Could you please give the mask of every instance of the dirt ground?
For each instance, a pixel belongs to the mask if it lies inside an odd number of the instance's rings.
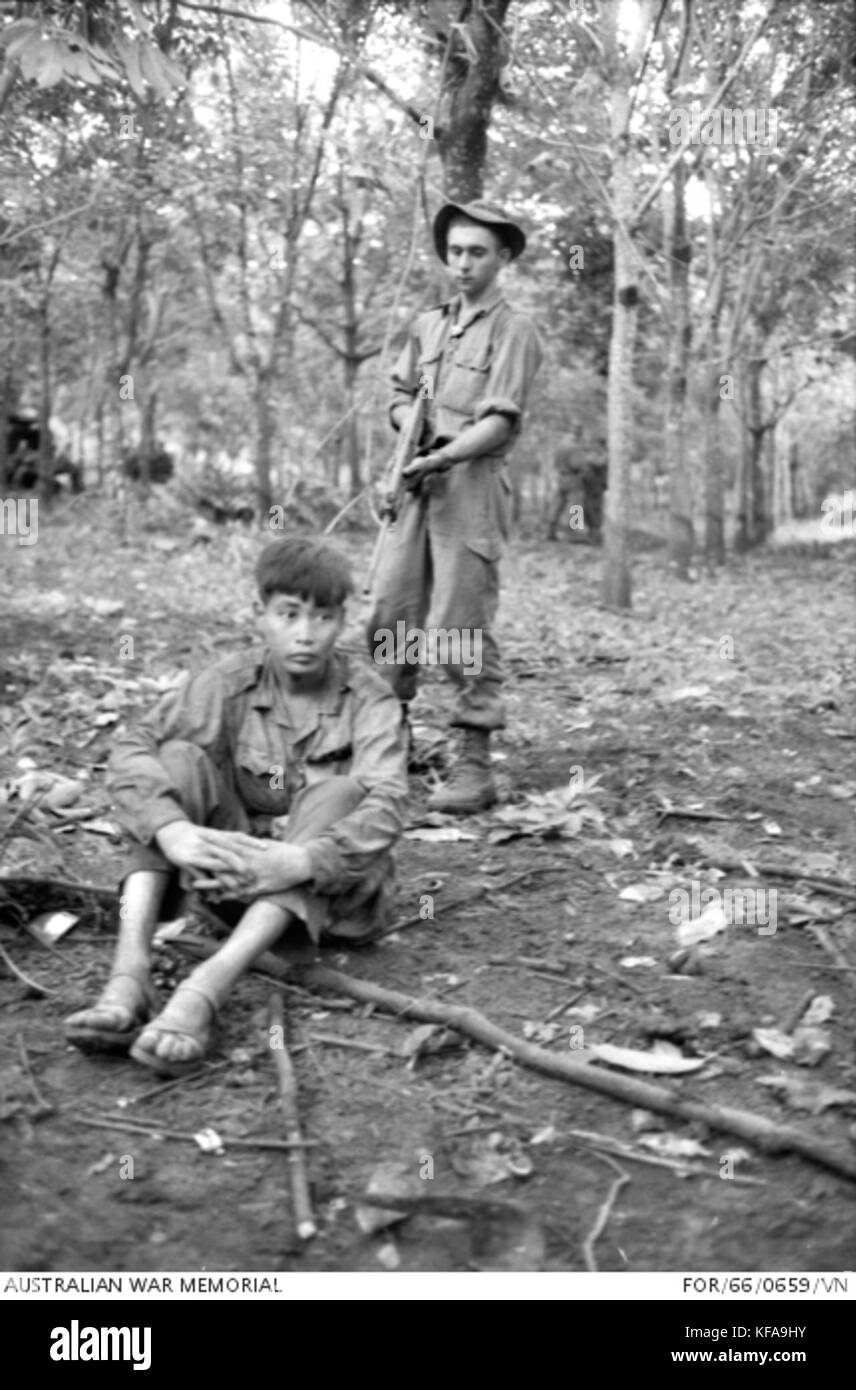
[[[168,1085],[127,1060],[87,1057],[63,1044],[62,1017],[90,1000],[107,973],[115,909],[74,884],[114,885],[121,853],[100,779],[112,736],[180,672],[250,640],[252,536],[221,532],[196,546],[144,515],[117,541],[118,518],[81,497],[42,521],[37,545],[2,536],[3,623],[0,842],[0,894],[0,1050],[3,1215],[0,1267],[30,1271],[586,1269],[585,1245],[610,1194],[613,1200],[588,1259],[603,1271],[836,1271],[854,1267],[856,1184],[806,1157],[775,1156],[699,1122],[685,1124],[544,1075],[456,1034],[426,1036],[416,1023],[303,985],[298,966],[284,995],[318,1235],[305,1244],[294,1233],[286,1152],[251,1145],[284,1138],[266,1026],[271,980],[250,976],[225,1008],[217,1047],[200,1077]],[[803,1130],[856,1166],[856,882],[852,858],[856,774],[852,707],[854,545],[763,554],[679,587],[653,552],[636,556],[633,612],[619,616],[598,606],[599,551],[586,545],[519,540],[506,560],[499,630],[508,664],[508,728],[495,740],[501,807],[459,822],[425,814],[433,772],[414,779],[411,830],[398,848],[397,932],[371,948],[322,952],[326,964],[397,991],[475,1008],[518,1036],[564,1056],[606,1045],[706,1062],[683,1075],[639,1076],[703,1104],[733,1106]],[[670,894],[718,891],[776,891],[772,933],[735,920],[706,941],[682,949]],[[379,1185],[408,1181],[420,1210],[381,1234],[361,1231],[354,1208],[382,1164]],[[82,796],[64,810],[21,804],[21,776],[46,769],[82,781]],[[416,709],[420,745],[443,755],[448,689],[432,670]],[[25,927],[40,912],[70,908],[80,922],[48,950]],[[188,969],[189,956],[172,940],[159,950],[158,985],[165,990]],[[819,1020],[797,1044],[794,1033],[810,1005]],[[212,1129],[220,1151],[206,1151],[191,1137]],[[350,537],[346,545],[364,563],[369,541]]]

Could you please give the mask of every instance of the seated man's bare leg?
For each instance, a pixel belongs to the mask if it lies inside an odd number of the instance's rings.
[[[65,1022],[67,1040],[83,1047],[108,1050],[130,1042],[141,1024],[148,1019],[155,1001],[150,979],[152,943],[167,882],[167,876],[159,872],[140,870],[129,875],[123,886],[118,936],[110,977],[96,1004],[70,1016]]]
[[[198,1064],[207,1051],[216,1014],[237,981],[261,954],[275,944],[293,919],[292,914],[284,908],[261,897],[250,905],[228,939],[212,957],[200,965],[175,991],[165,1008],[143,1031],[131,1052],[132,1058],[166,1074],[178,1074]]]

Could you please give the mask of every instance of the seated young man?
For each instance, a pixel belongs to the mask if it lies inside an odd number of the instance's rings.
[[[133,840],[121,897],[118,942],[110,978],[96,1005],[66,1019],[66,1038],[85,1050],[129,1051],[135,1060],[165,1074],[177,1075],[198,1064],[209,1046],[215,1015],[239,977],[294,924],[301,921],[316,944],[322,932],[350,942],[371,937],[383,925],[392,866],[389,851],[403,827],[407,794],[406,760],[396,695],[361,653],[336,648],[352,583],[348,563],[326,542],[285,538],[265,546],[255,570],[261,601],[262,648],[235,654],[191,677],[180,690],[163,698],[137,729],[119,738],[109,761],[107,783],[119,818]],[[175,914],[180,889],[190,888],[241,904],[239,922],[219,950],[190,974],[157,1017],[150,976],[153,936],[159,919]]]

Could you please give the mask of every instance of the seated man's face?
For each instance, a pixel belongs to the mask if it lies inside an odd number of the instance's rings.
[[[261,617],[261,630],[279,672],[286,674],[294,681],[309,686],[323,678],[330,655],[342,629],[344,618],[344,606],[324,607],[316,605],[313,600],[294,595],[278,593],[270,597]]]

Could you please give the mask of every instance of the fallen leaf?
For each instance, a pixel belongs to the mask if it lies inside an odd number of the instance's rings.
[[[463,1040],[460,1034],[440,1025],[426,1024],[418,1027],[410,1032],[402,1045],[401,1055],[410,1059],[409,1065],[412,1071],[418,1058],[424,1055],[432,1055],[451,1048],[463,1047]]]
[[[635,1133],[663,1129],[663,1119],[652,1112],[642,1108],[636,1108],[631,1111],[631,1127]]]
[[[829,1086],[821,1082],[783,1074],[757,1077],[758,1083],[783,1093],[787,1102],[795,1108],[817,1116],[832,1106],[841,1106],[856,1105],[856,1092]]]
[[[654,1049],[648,1052],[605,1044],[589,1046],[582,1055],[625,1070],[655,1074],[681,1074],[699,1070],[707,1064],[708,1058],[689,1058]]]
[[[632,840],[624,838],[616,837],[608,840],[608,847],[617,857],[622,858],[631,855],[635,852]]]
[[[57,777],[45,796],[42,803],[43,807],[55,811],[61,811],[78,801],[84,788],[83,782],[77,780],[63,777]]]
[[[820,1025],[826,1022],[832,1017],[835,1007],[834,1001],[830,996],[818,995],[813,998],[808,1008],[800,1021],[801,1025],[812,1027]]]
[[[411,1167],[397,1161],[385,1161],[375,1168],[366,1187],[366,1194],[370,1196],[416,1199],[421,1195],[422,1187],[421,1180]],[[369,1206],[357,1205],[355,1212],[358,1227],[366,1234],[370,1234],[406,1220],[409,1214],[405,1211]]]
[[[619,900],[641,904],[660,900],[664,895],[664,889],[659,884],[637,883],[626,887],[618,893]]]
[[[482,1188],[506,1180],[509,1176],[526,1179],[534,1170],[534,1163],[516,1138],[507,1136],[500,1131],[494,1131],[488,1135],[475,1137],[458,1145],[451,1158],[453,1168],[458,1175],[469,1179]]]
[[[706,684],[698,684],[681,687],[667,694],[665,698],[670,703],[683,702],[681,701],[700,699],[707,695],[711,692],[711,687]]]
[[[746,1149],[737,1147],[725,1150],[720,1156],[720,1162],[726,1160],[733,1164],[751,1162],[753,1155]]]
[[[803,855],[800,864],[800,869],[810,876],[828,873],[835,874],[839,872],[839,861],[836,855],[828,852],[820,851],[810,851]]]
[[[729,926],[727,917],[722,907],[716,903],[710,903],[698,918],[679,923],[675,932],[675,939],[680,947],[689,948],[714,937]]]
[[[89,1176],[99,1174],[107,1170],[117,1159],[117,1155],[113,1153],[108,1153],[99,1160],[89,1165],[85,1172],[85,1176]]]
[[[403,832],[403,838],[432,843],[438,843],[460,841],[475,841],[478,837],[474,834],[453,826],[441,826],[439,827],[421,827]]]
[[[599,1015],[602,1012],[601,1007],[592,1003],[576,1005],[565,1011],[564,1017],[578,1020],[585,1024],[593,1022]]]
[[[160,945],[164,942],[178,938],[192,921],[190,917],[183,916],[159,924],[153,938],[156,945]]]
[[[506,1155],[509,1170],[513,1176],[521,1179],[531,1176],[534,1171],[534,1163],[530,1156],[518,1145]]]
[[[711,1151],[695,1140],[666,1132],[665,1133],[645,1134],[638,1138],[638,1144],[656,1153],[662,1157],[677,1158],[712,1157]]]
[[[400,1258],[399,1253],[394,1241],[388,1240],[379,1246],[376,1251],[376,1258],[383,1268],[390,1270],[398,1269],[400,1265]]]
[[[49,946],[53,945],[73,927],[80,920],[79,916],[67,911],[55,911],[40,914],[27,923],[27,928],[42,945]]]
[[[565,1030],[556,1024],[548,1023],[536,1023],[528,1021],[523,1024],[523,1034],[526,1039],[541,1043],[550,1043]]]
[[[210,1127],[194,1133],[193,1138],[201,1150],[206,1153],[223,1154],[224,1150],[222,1139],[216,1130]]]
[[[752,1030],[752,1037],[764,1051],[782,1060],[788,1060],[792,1058],[794,1051],[794,1043],[792,1038],[777,1028],[759,1028]]]
[[[549,1124],[536,1132],[529,1141],[531,1145],[538,1145],[555,1142],[558,1136],[557,1131],[553,1125]]]
[[[124,611],[125,605],[122,600],[113,600],[101,597],[85,598],[82,603],[100,617],[116,616]]]
[[[699,1028],[708,1029],[714,1029],[719,1027],[722,1022],[722,1017],[721,1013],[712,1011],[713,1012],[702,1012],[697,1016],[697,1020]]]
[[[801,1025],[794,1030],[792,1037],[793,1043],[793,1059],[798,1065],[809,1066],[817,1066],[831,1050],[831,1038],[827,1030],[814,1026]]]
[[[97,834],[111,836],[120,837],[123,833],[120,826],[116,822],[101,818],[97,818],[92,820],[80,822],[80,828]]]

